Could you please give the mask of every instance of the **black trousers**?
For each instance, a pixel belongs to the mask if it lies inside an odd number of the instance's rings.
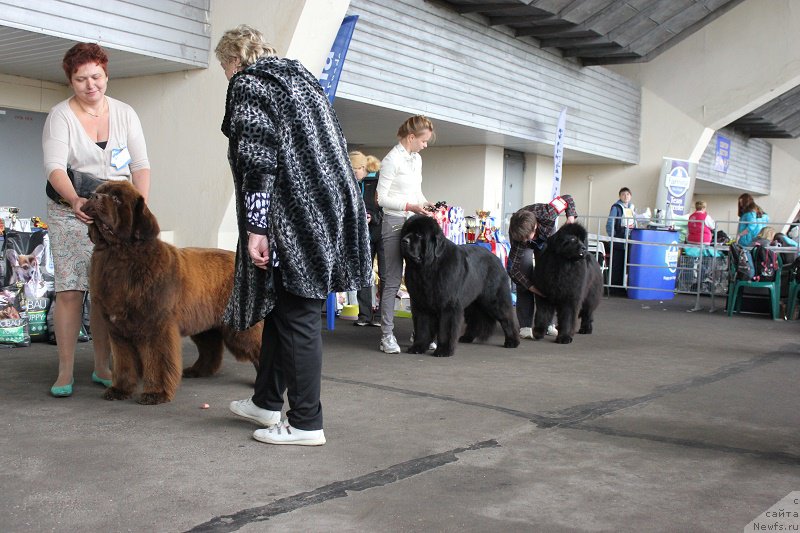
[[[259,368],[256,378],[253,402],[256,406],[273,411],[281,411],[283,406],[283,392],[287,391],[289,407],[286,415],[291,426],[303,430],[317,430],[323,428],[323,418],[320,397],[322,361],[322,322],[321,313],[324,300],[306,298],[289,293],[283,287],[280,268],[274,268],[273,272],[276,295],[276,307],[265,317]]]
[[[516,284],[516,313],[520,328],[532,328],[535,309],[535,297],[533,293],[529,291],[527,287]],[[521,268],[528,273],[529,279],[533,279],[533,272],[534,268],[533,259],[534,257],[533,252],[530,248],[526,248],[519,257],[521,262]]]
[[[358,290],[357,295],[357,300],[359,308],[358,315],[358,320],[370,322],[375,318],[380,319],[379,311],[377,317],[373,317],[372,306],[372,286],[367,286]],[[380,238],[370,241],[371,255],[371,264],[373,264],[381,246],[382,248],[382,242]],[[378,266],[379,272],[379,278],[382,277],[380,262]]]
[[[624,242],[613,242],[613,257],[610,257],[611,263],[611,268],[610,281],[611,285],[621,286],[624,282],[625,266],[627,262],[626,257],[626,253],[627,251]],[[624,289],[617,288],[616,291],[624,291]]]

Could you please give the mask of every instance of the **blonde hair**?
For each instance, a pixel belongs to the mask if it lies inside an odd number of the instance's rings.
[[[707,204],[704,200],[699,200],[695,202],[695,208],[698,212],[699,211],[707,208]]]
[[[238,59],[242,68],[246,67],[254,63],[261,57],[278,55],[276,51],[264,38],[261,32],[247,25],[243,24],[224,32],[214,51],[217,58],[222,64],[226,64],[233,60]]]
[[[400,126],[397,133],[397,137],[401,139],[413,134],[413,135],[417,136],[426,130],[430,130],[432,134],[431,140],[434,141],[435,137],[434,127],[432,121],[423,115],[417,115],[409,118]]]
[[[355,170],[359,168],[363,168],[367,169],[368,159],[362,152],[358,151],[349,151],[349,156],[352,168]]]
[[[367,165],[366,167],[368,172],[372,173],[373,172],[378,172],[381,167],[381,161],[376,157],[371,155],[367,155]]]
[[[757,236],[758,239],[765,239],[771,241],[774,239],[775,233],[775,229],[769,226],[764,226]]]

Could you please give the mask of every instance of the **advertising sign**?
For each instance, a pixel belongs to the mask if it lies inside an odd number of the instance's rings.
[[[731,144],[729,139],[723,136],[718,134],[717,138],[715,154],[714,170],[725,173],[728,171],[730,159],[730,148]]]
[[[319,80],[322,87],[330,102],[333,103],[341,72],[344,62],[358,17],[357,15],[352,15],[344,18],[327,58],[326,62]]]
[[[562,173],[562,168],[564,141],[565,125],[567,109],[566,107],[561,110],[557,127],[554,145],[554,170],[552,191],[551,198],[555,198],[560,195],[560,189]]]
[[[695,162],[670,158],[665,157],[660,174],[659,183],[656,200],[656,209],[663,209],[668,220],[675,215],[682,216],[688,215],[690,211],[689,204],[692,195],[697,167]]]

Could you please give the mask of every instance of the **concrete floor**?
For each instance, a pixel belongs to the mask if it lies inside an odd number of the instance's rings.
[[[112,402],[101,400],[102,387],[91,383],[91,344],[80,344],[74,396],[56,400],[47,393],[57,370],[55,347],[45,344],[0,351],[2,409],[0,416],[0,531],[50,531],[434,531],[441,532],[532,531],[739,531],[800,485],[800,322],[773,321],[762,315],[725,316],[721,310],[691,312],[693,297],[661,302],[612,298],[602,301],[592,336],[578,336],[572,345],[527,340],[516,350],[502,349],[499,335],[486,344],[460,345],[454,357],[445,359],[405,354],[389,356],[377,351],[379,331],[339,319],[335,331],[326,331],[323,388],[327,445],[317,448],[269,446],[251,439],[254,425],[229,413],[228,402],[249,396],[255,370],[227,356],[220,374],[210,379],[184,380],[173,403],[143,407],[132,401]],[[403,347],[409,346],[410,319],[397,319],[396,331]],[[186,364],[196,357],[193,345],[184,344]]]

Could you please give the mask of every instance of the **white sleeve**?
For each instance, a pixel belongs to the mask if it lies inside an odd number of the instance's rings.
[[[62,113],[51,110],[46,119],[43,130],[42,137],[43,158],[45,173],[47,179],[53,171],[58,169],[66,171],[67,164],[69,156],[69,128],[66,119]]]
[[[378,205],[384,208],[399,211],[405,211],[406,202],[405,199],[401,199],[391,197],[390,192],[392,185],[397,174],[396,163],[390,155],[383,159],[376,191]]]
[[[130,168],[131,172],[150,168],[150,164],[148,159],[145,140],[142,126],[137,114],[132,108],[129,108],[129,125],[127,133],[127,146],[131,157]]]
[[[422,186],[420,182],[420,188],[418,196],[418,201],[416,202],[420,205],[424,205],[428,201],[422,191]],[[422,171],[422,165],[420,161],[420,177],[421,179]]]
[[[714,229],[716,225],[716,223],[713,218],[709,215],[707,215],[705,219],[705,225],[710,228]]]

